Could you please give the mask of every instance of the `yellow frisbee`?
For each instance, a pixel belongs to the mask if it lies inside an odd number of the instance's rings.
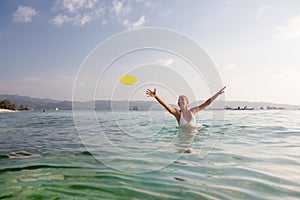
[[[120,79],[120,83],[128,85],[134,85],[138,83],[138,78],[132,75],[124,75],[126,76],[122,76]]]

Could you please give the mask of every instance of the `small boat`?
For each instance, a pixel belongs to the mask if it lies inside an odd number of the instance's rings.
[[[254,110],[254,108],[245,106],[243,107],[238,106],[237,108],[234,108],[227,106],[223,109],[228,110]]]

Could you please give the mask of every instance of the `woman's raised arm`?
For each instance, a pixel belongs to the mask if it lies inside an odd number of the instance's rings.
[[[148,96],[149,97],[153,97],[167,110],[176,117],[177,117],[178,112],[177,111],[176,109],[171,106],[160,97],[158,96],[156,92],[156,88],[152,91],[149,89],[147,89],[146,93]]]
[[[214,95],[210,98],[208,99],[202,104],[198,106],[191,109],[190,111],[195,114],[196,113],[202,110],[212,103],[219,95],[223,94],[226,87],[226,86],[224,87]]]

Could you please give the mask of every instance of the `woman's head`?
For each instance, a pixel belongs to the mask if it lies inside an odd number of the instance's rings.
[[[179,95],[178,101],[178,105],[180,108],[184,107],[188,107],[189,103],[188,99],[185,95],[181,95],[180,97]]]

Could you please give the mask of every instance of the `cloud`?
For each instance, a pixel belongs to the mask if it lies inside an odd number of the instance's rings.
[[[88,14],[78,14],[74,16],[70,17],[66,15],[59,13],[56,17],[49,21],[52,23],[57,26],[60,26],[65,23],[70,23],[74,25],[78,25],[80,26],[84,25],[92,20],[92,17]]]
[[[110,10],[113,15],[118,16],[123,16],[127,15],[130,11],[131,9],[129,3],[130,3],[129,1],[127,2],[123,0],[122,1],[118,0],[114,0],[112,4],[112,6]]]
[[[122,2],[118,1],[114,1],[113,3],[113,7],[112,7],[111,11],[117,15],[120,15],[123,4],[122,6]]]
[[[124,20],[122,24],[128,28],[130,30],[140,28],[144,25],[146,21],[145,19],[145,15],[142,15],[138,20],[134,22],[130,22],[130,21],[126,19],[127,20]]]
[[[296,16],[297,17],[292,18],[283,25],[277,27],[277,30],[274,37],[278,40],[281,41],[286,41],[299,38],[300,36],[300,15]]]
[[[122,24],[125,26],[127,26],[129,28],[131,26],[129,20],[125,19],[127,20],[124,20]]]
[[[173,63],[174,63],[174,59],[170,58],[166,59],[160,59],[159,58],[158,63],[162,65],[169,66]]]
[[[137,21],[132,24],[133,29],[139,28],[143,26],[145,23],[145,15],[142,15]]]
[[[83,25],[91,21],[92,19],[92,17],[91,16],[87,14],[82,14],[84,15],[77,15],[74,19],[74,24]]]
[[[97,2],[97,0],[56,0],[55,6],[56,4],[56,6],[68,11],[68,12],[72,13],[81,11],[83,9],[93,9]]]
[[[258,16],[261,16],[268,8],[269,10],[269,6],[261,6],[258,11]]]
[[[27,6],[19,6],[17,10],[13,15],[13,20],[17,22],[20,22],[27,23],[32,21],[32,18],[38,14],[37,10],[31,7]]]
[[[61,14],[59,14],[54,18],[51,20],[49,21],[55,25],[60,26],[65,23],[69,22],[70,20],[70,18],[66,15],[59,13]]]
[[[52,10],[55,11],[53,12],[58,11],[59,13],[49,21],[53,24],[57,26],[61,26],[65,24],[69,23],[75,26],[82,26],[96,19],[100,18],[104,15],[105,11],[105,8],[102,2],[95,0],[57,0]]]
[[[99,19],[99,24],[105,25],[109,22],[108,20],[110,19],[124,26],[129,30],[138,28],[142,27],[146,23],[146,19],[145,15],[140,16],[136,21],[132,21],[127,18],[131,17],[133,16],[128,16],[132,9],[132,2],[139,3],[148,8],[156,5],[150,0],[116,0],[110,1],[88,0],[56,0],[56,2],[52,9],[53,12],[56,12],[56,14],[49,22],[57,26],[61,26],[65,24],[70,24],[76,26],[82,26],[94,20]]]
[[[132,8],[131,7],[131,1],[125,0],[114,0],[110,9],[110,13],[112,14],[112,18],[114,19],[130,30],[139,28],[143,27],[146,21],[145,16],[146,15],[142,15],[137,21],[131,21],[125,18],[130,12]],[[137,3],[143,3],[143,4],[145,7],[155,5],[153,4],[152,4],[147,1],[140,0],[136,0]]]

